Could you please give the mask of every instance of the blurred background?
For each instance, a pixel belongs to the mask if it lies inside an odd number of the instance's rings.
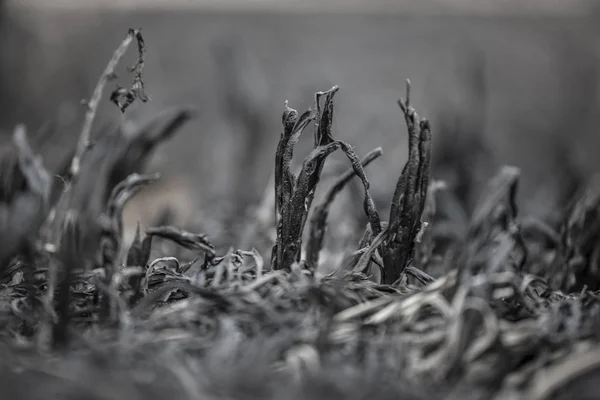
[[[405,79],[412,80],[412,101],[418,112],[433,124],[434,177],[447,180],[468,213],[487,179],[504,163],[522,168],[519,199],[521,213],[546,217],[565,204],[577,187],[600,168],[600,45],[600,9],[597,1],[579,0],[397,0],[151,0],[0,0],[0,130],[5,144],[17,123],[25,123],[31,133],[51,125],[61,136],[41,149],[46,165],[55,171],[69,148],[75,145],[85,113],[80,101],[89,97],[105,66],[129,28],[142,28],[147,48],[145,84],[152,101],[133,105],[124,115],[107,99],[113,84],[108,84],[95,127],[140,123],[168,107],[193,106],[197,117],[155,152],[146,170],[162,172],[162,182],[140,194],[128,207],[128,221],[149,224],[169,206],[175,224],[197,224],[213,235],[234,236],[240,232],[238,215],[250,215],[264,197],[272,170],[285,101],[301,112],[314,105],[314,93],[339,85],[334,120],[334,136],[352,144],[360,156],[381,145],[385,155],[367,168],[373,194],[382,215],[386,215],[397,178],[407,157],[407,133],[396,99],[404,95]],[[363,212],[359,185],[340,197],[338,215],[350,209]],[[133,45],[118,72],[120,85],[131,84],[126,69],[136,58]],[[307,129],[296,152],[300,161],[312,146],[312,129]],[[348,166],[339,154],[330,161],[329,176],[334,176]]]

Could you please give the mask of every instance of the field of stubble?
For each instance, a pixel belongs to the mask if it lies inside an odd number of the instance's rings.
[[[128,399],[591,399],[598,389],[594,379],[600,367],[600,184],[596,176],[597,68],[592,20],[417,18],[393,16],[299,16],[165,13],[121,16],[63,16],[45,20],[46,27],[61,26],[67,33],[51,36],[52,45],[33,45],[4,60],[3,123],[6,139],[0,155],[0,305],[2,386],[9,398]],[[128,52],[99,97],[98,116],[93,120],[94,101],[86,103],[111,56],[130,28],[140,28],[145,44],[132,32]],[[189,196],[188,209],[154,210],[136,231],[135,203],[150,206],[176,195]],[[122,114],[110,100],[116,84],[136,101]],[[124,66],[135,64],[151,101],[143,103],[139,83]],[[93,122],[91,146],[87,146],[83,120]]]

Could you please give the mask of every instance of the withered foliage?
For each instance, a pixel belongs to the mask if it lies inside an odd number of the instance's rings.
[[[377,148],[361,160],[348,143],[334,139],[332,125],[336,88],[317,94],[315,108],[302,114],[286,106],[273,179],[275,226],[258,225],[252,229],[276,229],[270,262],[255,248],[223,250],[210,236],[168,225],[139,229],[128,248],[123,241],[122,211],[128,200],[158,175],[141,175],[148,154],[192,116],[189,110],[175,110],[127,133],[123,127],[100,134],[92,147],[70,149],[70,163],[64,165],[67,186],[54,198],[48,172],[28,143],[23,125],[16,128],[11,147],[0,156],[0,263],[1,385],[7,398],[42,399],[50,392],[57,398],[128,399],[176,398],[181,399],[559,399],[596,395],[600,363],[600,181],[595,177],[583,192],[576,194],[559,223],[520,217],[515,199],[521,170],[511,166],[502,167],[489,182],[469,219],[446,211],[460,203],[443,182],[430,180],[431,146],[436,130],[410,106],[410,85],[400,105],[408,132],[408,157],[390,202],[389,221],[381,221],[370,193],[366,166],[385,153]],[[364,189],[364,212],[368,223],[357,246],[348,250],[332,274],[321,273],[327,228],[335,198],[356,175]],[[341,148],[352,166],[326,189],[322,200],[312,208],[327,157]],[[312,121],[314,125],[314,146],[296,175],[292,166],[295,145]],[[192,255],[152,256],[159,240],[188,250]],[[133,89],[142,95],[140,57]],[[80,143],[89,143],[90,119],[86,119]],[[308,221],[308,241],[302,242]]]
[[[110,100],[124,113],[129,106],[137,99],[138,99],[145,103],[151,99],[145,92],[142,75],[145,63],[145,43],[140,29],[130,29],[126,40],[136,39],[138,50],[138,60],[135,64],[127,69],[134,74],[133,82],[131,88],[127,88],[117,85],[117,88],[113,90],[110,96]]]
[[[382,279],[383,283],[392,283],[400,278],[404,270],[412,260],[417,236],[422,228],[421,216],[424,210],[429,181],[431,154],[431,130],[429,122],[425,119],[421,119],[410,104],[410,82],[407,81],[406,99],[399,100],[399,105],[403,112],[408,130],[408,143],[409,153],[408,160],[399,178],[393,198],[390,213],[389,228],[382,248],[384,265]]]
[[[364,209],[369,219],[371,228],[376,232],[380,231],[380,219],[368,190],[369,184],[360,161],[350,145],[342,141],[333,140],[332,127],[334,106],[333,101],[335,94],[339,91],[337,86],[326,92],[318,92],[315,96],[315,112],[309,110],[299,116],[297,111],[287,106],[282,116],[283,128],[275,159],[275,206],[277,230],[276,244],[273,248],[271,263],[274,269],[290,270],[292,265],[300,261],[303,232],[321,175],[326,158],[340,148],[350,160],[354,173],[360,177],[365,189]],[[295,146],[304,130],[314,119],[314,148],[304,160],[301,171],[297,177],[290,171]],[[311,253],[317,252],[321,249],[313,247]],[[316,255],[311,255],[311,262],[317,259]],[[312,270],[318,265],[309,265]],[[324,96],[324,105],[320,102]],[[314,230],[322,229],[315,226]],[[313,221],[315,225],[320,221]]]
[[[327,191],[322,202],[316,206],[311,219],[310,239],[307,248],[307,257],[309,265],[315,266],[319,266],[319,252],[323,246],[326,226],[329,210],[337,194],[339,194],[348,183],[356,174],[356,170],[360,171],[360,167],[353,167],[340,176],[336,180]],[[365,167],[384,153],[381,148],[377,148],[366,155],[361,162],[362,169]],[[366,181],[366,177],[363,172],[361,178]],[[366,191],[368,191],[368,184],[365,184]]]

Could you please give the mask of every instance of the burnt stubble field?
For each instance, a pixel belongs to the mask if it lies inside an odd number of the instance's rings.
[[[123,14],[56,14],[36,21],[70,31],[41,42],[33,29],[23,29],[23,17],[3,20],[4,44],[14,51],[12,58],[3,55],[2,126],[5,132],[0,157],[0,285],[1,389],[9,399],[597,399],[600,358],[600,180],[596,150],[598,144],[596,18],[521,18],[223,14],[159,12]],[[29,46],[14,46],[17,37]]]

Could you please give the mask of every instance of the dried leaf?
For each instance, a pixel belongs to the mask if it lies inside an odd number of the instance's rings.
[[[213,256],[215,255],[215,250],[214,246],[210,241],[207,235],[193,233],[170,226],[163,226],[146,229],[146,235],[160,237],[174,242],[187,249],[205,252]]]

